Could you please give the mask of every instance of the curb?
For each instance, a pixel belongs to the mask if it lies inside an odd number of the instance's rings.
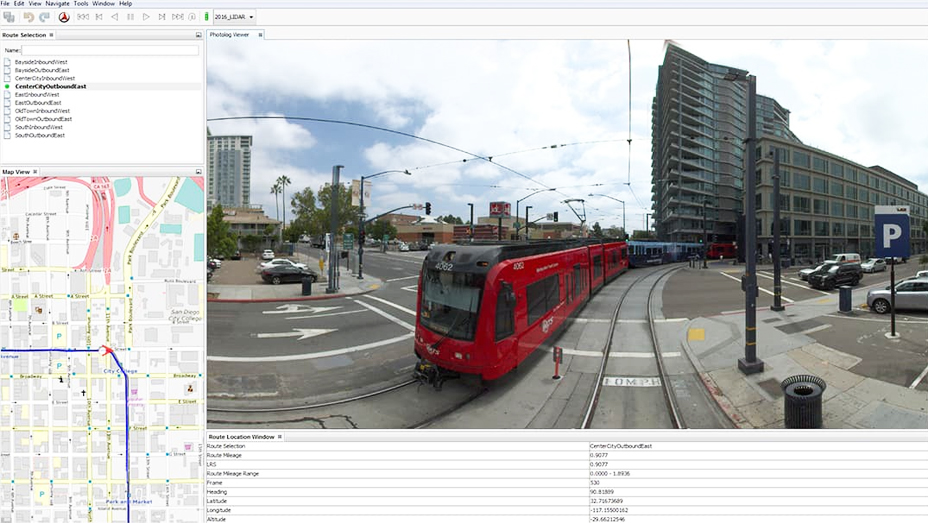
[[[355,293],[343,293],[322,295],[310,296],[300,296],[289,298],[270,298],[236,299],[210,298],[206,302],[227,303],[266,303],[279,302],[310,301],[341,298],[351,296],[362,295],[370,293],[382,287],[378,287],[375,289],[371,289]]]
[[[709,394],[715,402],[736,428],[741,429],[750,429],[755,428],[740,413],[738,410],[724,394],[703,366],[689,344],[686,334],[693,323],[697,318],[693,318],[686,323],[681,342],[681,345],[693,364],[701,381]]]

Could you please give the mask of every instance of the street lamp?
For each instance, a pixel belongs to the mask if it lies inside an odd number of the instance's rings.
[[[529,224],[529,209],[533,208],[531,207],[533,206],[526,206],[525,225],[526,235],[526,239],[528,240],[530,239]]]
[[[628,236],[626,226],[626,211],[625,202],[616,198],[603,194],[592,194],[592,193],[588,195],[589,197],[598,196],[609,198],[623,204],[623,232],[627,238]]]
[[[466,204],[470,207],[470,217],[469,240],[473,243],[474,235],[474,205],[475,204],[471,203]]]
[[[707,263],[708,244],[707,227],[707,210],[708,200],[704,200],[703,203],[703,260],[702,265],[704,269],[708,268]]]
[[[745,141],[747,156],[747,167],[744,172],[745,246],[745,272],[742,278],[742,287],[745,293],[745,334],[744,357],[738,360],[738,368],[744,374],[748,375],[763,372],[764,362],[758,359],[756,353],[756,300],[757,296],[756,255],[756,162],[756,77],[744,71],[730,70],[724,80],[746,80],[748,84],[748,136]],[[779,201],[775,207],[779,208]]]
[[[388,170],[369,175],[360,177],[360,199],[359,216],[358,261],[358,272],[357,279],[363,279],[363,258],[364,230],[365,219],[364,208],[364,183],[365,179],[369,179],[386,174],[393,173],[402,173],[408,175],[412,174],[407,170]]]
[[[774,304],[770,307],[772,311],[783,311],[784,308],[781,303],[782,285],[781,278],[780,255],[781,248],[780,229],[780,187],[779,164],[779,150],[775,146],[772,151],[773,157],[773,173],[772,177],[774,205],[773,214],[774,227],[773,230],[773,244],[774,250],[773,254],[774,272]]]
[[[518,225],[519,213],[519,206],[520,202],[534,195],[542,192],[546,192],[555,191],[557,188],[550,188],[548,189],[541,189],[534,192],[522,198],[517,200],[516,205],[516,212],[515,214],[516,218],[516,222]],[[519,239],[519,232],[520,228],[517,224],[516,229],[516,239]]]

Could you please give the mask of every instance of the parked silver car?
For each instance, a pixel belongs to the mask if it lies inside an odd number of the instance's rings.
[[[886,261],[882,258],[871,258],[861,263],[861,267],[864,272],[871,273],[881,271],[885,271],[887,266]]]
[[[896,309],[928,310],[928,278],[909,279],[896,284],[896,292],[895,301]],[[867,304],[870,309],[880,314],[891,312],[891,292],[889,287],[882,289],[869,290],[867,297]]]

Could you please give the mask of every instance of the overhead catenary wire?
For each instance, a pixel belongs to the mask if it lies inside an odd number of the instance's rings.
[[[492,161],[489,157],[485,157],[448,144],[402,131],[356,122],[342,120],[310,117],[278,115],[252,115],[248,116],[232,116],[207,118],[207,122],[254,119],[307,121],[322,123],[327,123],[359,127],[404,136],[454,150],[459,152],[487,162],[548,189],[552,187],[522,173],[497,162]]]

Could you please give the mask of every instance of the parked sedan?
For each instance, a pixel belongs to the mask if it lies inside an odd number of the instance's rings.
[[[863,272],[871,273],[886,270],[886,263],[884,259],[880,258],[870,258],[862,263],[861,266]]]
[[[833,264],[824,270],[810,274],[808,278],[810,286],[819,289],[830,290],[835,288],[840,285],[847,285],[856,286],[862,278],[862,272],[860,264],[854,263],[848,263],[844,264]]]
[[[897,309],[907,309],[928,310],[928,278],[920,278],[901,282],[896,285],[896,291],[895,304]],[[886,289],[875,289],[868,292],[867,299],[867,304],[870,309],[879,314],[884,314],[891,311],[891,292],[888,286]]]
[[[274,259],[274,254],[273,250],[267,249],[268,250],[264,250],[261,256],[263,260],[270,260]]]
[[[293,266],[302,269],[309,268],[306,264],[294,262],[288,259],[280,258],[276,258],[262,263],[258,266],[259,271],[269,267],[282,266]]]
[[[829,261],[814,267],[800,270],[798,274],[800,279],[804,281],[808,281],[810,274],[817,272],[824,269],[828,265],[832,265],[836,262]]]
[[[266,268],[261,271],[261,276],[264,281],[275,285],[282,283],[300,283],[304,277],[308,277],[315,283],[318,279],[318,275],[311,270],[290,265],[279,265]]]

